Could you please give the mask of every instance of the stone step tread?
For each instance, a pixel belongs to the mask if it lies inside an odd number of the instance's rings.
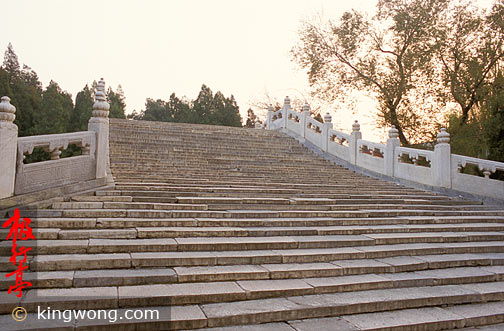
[[[500,265],[493,266],[457,267],[442,269],[428,269],[427,263],[418,258],[400,257],[402,264],[397,263],[384,267],[380,260],[362,261],[358,264],[339,266],[337,261],[332,263],[278,264],[164,268],[154,269],[125,269],[25,272],[23,276],[24,280],[32,282],[33,288],[60,288],[83,287],[118,286],[178,283],[237,281],[240,286],[250,292],[249,297],[266,297],[286,295],[284,284],[301,284],[305,293],[328,293],[381,288],[459,284],[477,282],[504,281],[504,266]],[[6,290],[12,283],[12,279],[0,279],[0,290]],[[461,260],[461,265],[470,265],[472,264]],[[312,287],[309,291],[307,284]]]
[[[317,294],[310,294],[312,286],[301,280],[281,281],[254,281],[141,285],[110,287],[64,288],[50,289],[33,289],[26,291],[22,298],[1,305],[2,313],[6,313],[9,305],[17,303],[28,309],[47,302],[55,309],[70,309],[77,304],[81,307],[91,305],[97,308],[132,307],[143,307],[153,305],[170,305],[203,304],[202,308],[207,316],[223,317],[227,315],[242,314],[246,311],[257,310],[256,313],[272,311],[271,303],[286,302],[289,307],[295,306],[311,310],[341,310],[340,314],[346,312],[345,308],[364,309],[367,305],[371,311],[378,310],[375,304],[382,303],[386,308],[382,310],[396,309],[398,301],[406,305],[402,308],[412,308],[416,307],[504,300],[504,282],[497,281],[454,285],[436,285],[416,287],[408,287],[407,291],[403,288],[385,288]],[[266,299],[255,299],[253,292],[274,292],[280,290],[292,294],[282,298]],[[353,280],[354,284],[361,284],[357,281]]]
[[[407,255],[413,256],[427,262],[429,268],[440,268],[481,265],[504,265],[504,243],[498,242],[488,245],[487,253],[473,254],[475,250],[483,251],[484,246],[476,245],[457,247],[443,247],[421,244],[402,245],[401,249],[387,248],[377,253],[373,251],[367,251],[361,247],[350,248],[280,250],[245,251],[187,252],[168,251],[160,252],[99,253],[90,248],[91,252],[87,253],[77,251],[73,254],[65,254],[64,250],[58,254],[42,255],[37,255],[29,262],[30,270],[35,271],[78,270],[87,270],[99,268],[109,269],[134,267],[139,268],[174,267],[231,265],[250,264],[254,265],[269,264],[284,264],[315,263],[348,260],[347,264],[351,263],[358,264],[360,259],[378,259],[395,258]],[[3,271],[12,270],[12,265],[5,256],[1,267]],[[397,261],[391,261],[396,264],[400,267]],[[68,251],[68,247],[63,247]]]
[[[311,318],[319,316],[337,316],[360,313],[394,310],[400,305],[402,309],[436,306],[444,304],[463,304],[502,300],[504,284],[500,283],[484,283],[482,284],[451,285],[409,288],[407,292],[402,289],[387,289],[330,294],[310,295],[281,298],[252,300],[231,302],[202,304],[202,309],[208,319],[208,326],[212,327],[217,326],[260,323],[287,320],[295,318]]]
[[[407,309],[349,315],[337,317],[327,317],[271,323],[248,325],[239,325],[211,328],[204,328],[205,331],[311,331],[328,331],[332,330],[345,331],[355,331],[372,330],[376,331],[393,330],[427,330],[432,331],[452,329],[463,331],[499,331],[504,330],[504,324],[492,324],[498,321],[504,320],[504,303],[500,302],[484,303],[457,305],[449,307],[434,307]],[[473,326],[469,328],[459,329],[466,326]],[[473,314],[466,314],[471,310]]]

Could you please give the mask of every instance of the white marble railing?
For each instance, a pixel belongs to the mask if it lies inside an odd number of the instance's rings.
[[[389,130],[389,138],[385,144],[363,140],[357,120],[352,126],[352,133],[348,134],[332,129],[331,116],[327,113],[324,119],[326,123],[321,123],[310,116],[309,107],[306,103],[300,113],[291,109],[289,97],[286,97],[283,108],[277,111],[269,108],[266,128],[272,130],[282,130],[298,139],[302,142],[307,141],[321,149],[321,150],[353,165],[375,173],[440,189],[451,189],[455,191],[504,200],[504,181],[490,178],[497,170],[504,171],[504,163],[451,154],[449,134],[441,128],[434,151],[401,147],[399,142],[397,129],[393,127]],[[483,175],[464,173],[460,171],[468,164],[473,164]]]
[[[18,139],[17,161],[15,185],[15,195],[39,191],[49,188],[91,180],[96,178],[96,132],[90,131],[48,135],[22,137]],[[31,155],[36,147],[43,148],[46,152],[50,153],[50,160],[26,164],[23,162],[27,155]],[[82,149],[82,155],[64,158],[60,158],[62,151],[67,148],[71,143]]]
[[[102,78],[98,83],[92,110],[92,115],[88,125],[88,131],[80,132],[22,137],[18,137],[18,130],[14,122],[16,108],[10,104],[10,97],[2,97],[0,104],[0,149],[1,153],[0,162],[0,199],[8,198],[17,195],[41,191],[48,189],[60,187],[81,187],[80,183],[96,180],[85,187],[91,187],[105,183],[112,183],[109,167],[108,148],[109,124],[108,115],[109,105],[106,100],[105,93],[105,83]],[[50,154],[50,160],[25,164],[24,160],[28,155],[32,154],[35,148],[41,148]],[[72,144],[81,148],[83,155],[60,158],[62,151]]]

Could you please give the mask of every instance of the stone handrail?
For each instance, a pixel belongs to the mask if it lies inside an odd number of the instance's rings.
[[[91,180],[96,178],[96,160],[95,156],[96,146],[96,132],[89,131],[81,132],[47,135],[23,137],[18,139],[17,168],[16,168],[15,191],[16,195],[34,192],[54,187],[66,185]],[[51,160],[27,164],[22,163],[26,156],[32,154],[35,147],[41,147],[51,155]],[[82,155],[60,159],[61,151],[67,148],[69,144],[74,144],[82,149]]]
[[[82,155],[89,155],[91,149],[95,150],[96,137],[96,133],[89,131],[83,131],[81,132],[65,133],[23,137],[18,138],[18,164],[23,161],[26,156],[33,153],[34,148],[41,147],[47,152],[51,153],[51,160],[59,159],[62,150],[68,148],[68,144],[74,144],[77,146],[82,148]]]
[[[23,194],[44,191],[56,188],[63,188],[58,191],[52,191],[52,193],[74,191],[79,189],[79,186],[90,188],[112,182],[109,165],[108,149],[109,123],[108,114],[109,106],[105,97],[105,83],[102,78],[98,83],[91,118],[88,125],[88,131],[58,134],[53,134],[23,137],[18,137],[18,130],[14,122],[16,108],[10,104],[10,98],[5,96],[1,98],[0,107],[0,149],[1,153],[0,162],[0,200]],[[50,160],[25,164],[24,159],[39,147],[50,154]],[[71,144],[80,147],[83,155],[60,158],[61,152]]]
[[[327,113],[324,117],[324,124],[310,117],[309,107],[306,103],[300,113],[291,109],[290,99],[286,97],[283,108],[275,112],[270,106],[265,127],[270,130],[281,130],[294,137],[303,143],[307,141],[322,151],[335,157],[340,160],[366,172],[375,174],[379,177],[389,178],[403,183],[417,185],[442,192],[451,192],[472,197],[492,198],[498,201],[504,201],[504,181],[490,178],[497,170],[504,171],[504,163],[451,154],[450,137],[443,127],[438,135],[434,151],[413,148],[401,147],[398,137],[398,130],[393,126],[389,131],[389,137],[386,144],[363,140],[359,124],[356,120],[352,127],[352,133],[348,134],[334,130],[331,121],[331,116]],[[462,169],[468,164],[474,164],[483,175],[463,173]]]

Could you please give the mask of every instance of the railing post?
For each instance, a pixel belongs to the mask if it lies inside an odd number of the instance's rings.
[[[302,129],[301,130],[301,136],[304,140],[306,138],[306,134],[307,124],[310,117],[310,106],[305,101],[305,103],[302,107],[302,113],[301,111],[300,121]]]
[[[450,136],[445,128],[441,128],[441,132],[437,136],[437,143],[434,149],[434,160],[432,160],[432,165],[434,177],[434,182],[436,186],[441,187],[447,188],[451,188],[451,155]]]
[[[0,185],[0,199],[10,197],[14,195],[16,168],[17,147],[18,133],[18,127],[13,122],[15,118],[15,114],[16,108],[10,104],[10,98],[6,96],[2,96],[0,104]]]
[[[286,129],[287,127],[288,114],[288,110],[291,110],[290,98],[287,95],[284,100],[284,104],[282,108],[282,128]]]
[[[332,119],[331,115],[327,112],[324,116],[324,120],[322,136],[323,138],[322,147],[323,151],[328,152],[329,140],[329,130],[333,128]]]
[[[386,175],[393,177],[394,175],[395,150],[395,148],[400,146],[399,133],[398,128],[397,130],[393,124],[389,131],[389,137],[387,141],[385,155],[385,167]]]
[[[109,110],[110,106],[106,100],[105,93],[105,83],[102,77],[98,83],[95,95],[95,101],[93,105],[92,116],[88,124],[88,130],[96,132],[96,178],[103,178],[107,177],[107,182],[109,183],[113,182],[110,172],[109,149]]]
[[[272,105],[270,104],[268,107],[268,111],[266,125],[266,129],[271,130],[271,124],[273,120],[273,115],[274,109]]]
[[[360,131],[360,125],[356,119],[355,121],[352,125],[352,131],[349,143],[350,155],[350,163],[352,164],[357,164],[358,140],[362,138],[362,134]]]

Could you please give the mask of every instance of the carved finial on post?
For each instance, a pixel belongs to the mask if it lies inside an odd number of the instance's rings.
[[[324,122],[327,123],[331,123],[332,121],[332,117],[329,112],[326,112],[325,116],[324,114]]]
[[[394,174],[394,164],[395,160],[394,158],[395,152],[395,148],[400,147],[399,135],[399,131],[393,124],[388,133],[389,138],[387,141],[385,155],[384,154],[385,162],[385,174],[393,178]]]
[[[356,119],[355,121],[352,125],[352,132],[360,132],[360,125]]]
[[[309,104],[306,102],[305,102],[302,107],[302,111],[304,112],[305,111],[309,112],[310,108]]]
[[[434,150],[434,159],[431,163],[431,167],[434,173],[435,185],[440,187],[451,188],[451,155],[450,136],[446,129],[442,127],[440,132],[437,136],[437,140],[438,144],[435,145]]]
[[[399,132],[397,128],[393,125],[392,125],[388,132],[390,140],[391,139],[397,139],[399,136]]]
[[[269,104],[268,108],[268,112],[274,112],[274,106],[273,108],[272,104]]]
[[[110,106],[106,100],[105,91],[105,81],[101,78],[97,86],[97,90],[95,94],[95,100],[92,111],[92,116],[88,124],[88,130],[96,132],[96,178],[106,178],[108,184],[113,184],[113,178],[110,171],[109,148],[109,118],[108,118]]]
[[[108,118],[109,110],[110,106],[108,102],[106,101],[105,90],[105,82],[102,77],[97,85],[97,90],[95,94],[95,101],[93,105],[92,115],[93,117],[97,117]]]
[[[445,143],[449,144],[450,142],[450,135],[446,130],[446,128],[441,128],[441,130],[439,134],[437,136],[437,142],[440,143]]]
[[[291,101],[289,97],[287,95],[284,100],[284,104],[283,107],[286,108],[290,109],[291,107]]]
[[[1,171],[0,176],[0,199],[10,197],[14,195],[15,187],[16,166],[18,137],[18,127],[14,123],[16,108],[10,104],[10,98],[6,96],[2,96],[0,103],[0,151],[1,155],[0,160],[0,167]]]
[[[352,164],[356,164],[358,149],[358,140],[363,138],[362,137],[362,133],[360,131],[360,125],[356,119],[355,121],[352,125],[352,131],[349,143],[350,155],[350,163]]]
[[[11,123],[14,121],[15,117],[16,108],[12,105],[10,103],[10,98],[7,96],[3,96],[2,98],[1,96],[0,109],[0,121],[3,122],[7,122]]]

